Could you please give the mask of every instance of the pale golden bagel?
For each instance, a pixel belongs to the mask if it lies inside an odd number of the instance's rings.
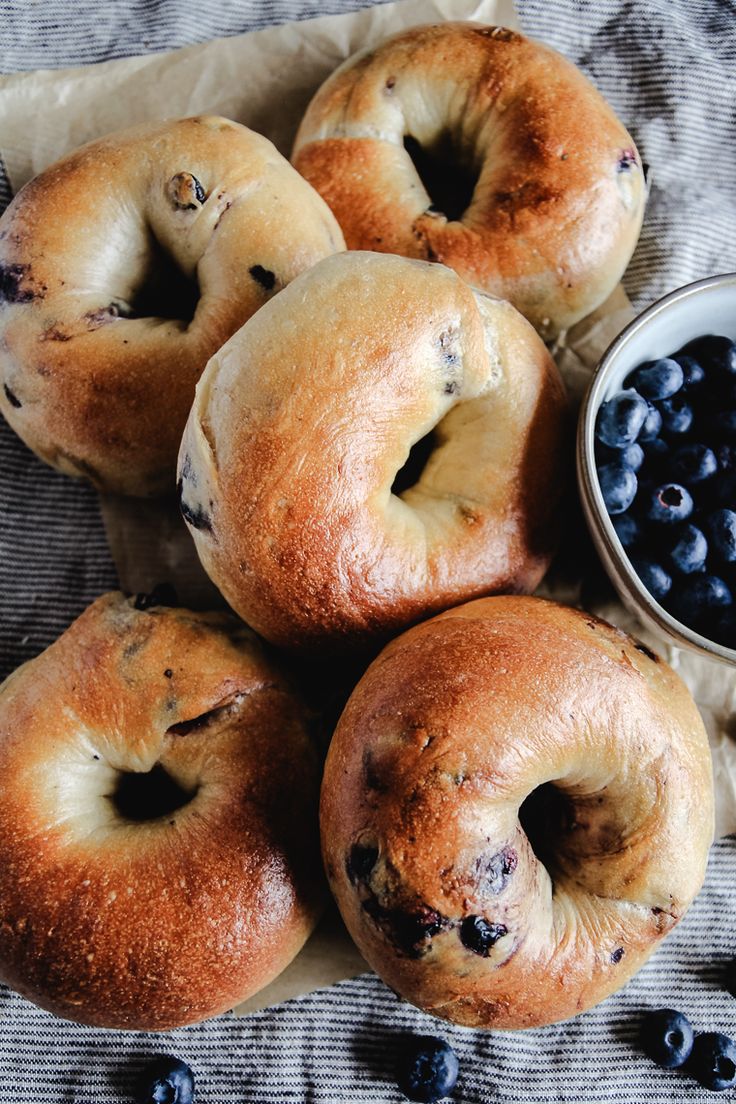
[[[267,304],[212,358],[200,382],[182,442],[179,465],[181,504],[205,569],[236,612],[268,640],[292,648],[351,648],[385,638],[415,621],[465,599],[499,591],[530,591],[540,582],[554,548],[563,476],[564,392],[558,372],[541,339],[512,306],[475,291],[444,266],[373,253],[342,253],[322,261]],[[399,484],[414,445],[428,453],[425,466]]]
[[[0,688],[0,979],[37,1004],[59,1016],[89,1024],[134,1030],[160,1030],[200,1020],[230,1008],[270,982],[298,952],[316,922],[322,894],[316,826],[318,766],[305,726],[304,709],[248,631],[232,617],[151,606],[113,593],[98,599],[48,650],[16,671]]]
[[[354,689],[329,749],[321,795],[322,846],[328,879],[350,933],[368,962],[397,993],[432,1014],[469,1026],[514,1029],[549,1024],[586,1010],[626,983],[683,915],[702,884],[713,831],[712,771],[707,736],[694,703],[681,680],[659,657],[627,635],[584,613],[534,598],[496,597],[461,606],[406,632],[381,653]]]
[[[211,354],[264,303],[300,272],[344,245],[340,230],[325,203],[265,138],[229,120],[211,115],[127,129],[86,145],[44,171],[20,191],[0,220],[0,410],[21,438],[45,461],[65,473],[86,477],[101,490],[152,496],[173,487],[177,449],[199,376]]]
[[[292,162],[329,203],[342,228],[349,249],[379,250],[446,263],[472,284],[512,302],[547,338],[555,335],[600,305],[619,281],[634,250],[642,221],[646,191],[642,164],[633,140],[596,89],[572,63],[550,48],[504,28],[453,22],[411,28],[348,60],[319,88],[299,128]]]

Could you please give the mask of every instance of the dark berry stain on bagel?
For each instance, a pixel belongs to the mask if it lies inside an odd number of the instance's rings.
[[[475,869],[479,892],[485,895],[496,895],[502,892],[508,883],[517,867],[518,859],[516,851],[510,846],[489,857],[483,854],[476,862]]]
[[[385,84],[385,89],[386,93],[390,94],[392,93],[396,83],[396,78],[392,76],[388,78]]]
[[[28,287],[22,287],[23,283],[29,279],[29,266],[21,264],[0,264],[0,305],[7,304],[20,304],[29,302],[38,297],[36,292]]]
[[[238,712],[246,696],[246,692],[236,692],[203,713],[170,726],[166,731],[167,735],[180,737],[209,728],[227,721],[232,716]],[[274,683],[264,683],[258,688],[262,690],[274,687]]]
[[[411,958],[420,958],[428,951],[432,938],[451,925],[450,921],[437,911],[423,904],[414,909],[388,908],[381,905],[372,895],[362,903],[362,907],[381,930],[385,937],[396,947],[397,951]]]
[[[172,584],[165,582],[155,585],[152,591],[148,593],[140,593],[136,595],[134,602],[134,608],[139,611],[145,611],[157,607],[174,607],[178,605],[178,596],[175,588]]]
[[[62,329],[59,325],[54,323],[44,330],[40,338],[41,341],[66,342],[72,340],[73,335]]]
[[[646,656],[655,663],[660,663],[660,657],[653,651],[641,642],[637,642],[634,646],[638,651]]]
[[[206,202],[206,192],[199,180],[192,174],[188,172],[179,172],[168,183],[167,187],[170,200],[176,209],[184,211],[196,210]]]
[[[383,793],[387,791],[387,787],[381,779],[370,751],[365,750],[363,754],[363,758],[362,762],[366,785],[367,789],[379,793]]]
[[[619,947],[611,953],[610,958],[611,963],[616,964],[620,962],[623,957],[625,952],[623,947]]]
[[[190,486],[197,487],[197,477],[196,470],[192,464],[190,455],[186,453],[181,465],[181,471],[180,486],[183,481],[186,481],[192,485]]]
[[[183,492],[183,481],[181,478],[177,485],[177,489],[180,511],[186,522],[193,528],[200,531],[205,531],[212,532],[212,522],[210,516],[206,513],[202,507],[193,507],[184,501]]]
[[[632,149],[627,149],[622,151],[618,158],[616,168],[619,173],[632,171],[630,170],[637,165],[637,159],[635,151]]]
[[[472,952],[483,957],[488,957],[494,946],[500,939],[508,934],[508,930],[505,925],[491,922],[480,916],[468,916],[462,922],[460,929],[460,938],[463,945]]]
[[[276,280],[275,273],[258,264],[249,268],[250,274],[256,282],[260,284],[265,290],[269,291],[274,288]]]
[[[366,881],[374,867],[378,857],[378,849],[374,846],[355,844],[351,849],[346,861],[346,868],[349,879],[353,884]]]
[[[21,409],[22,403],[6,384],[3,384],[3,390],[6,398],[12,407]]]

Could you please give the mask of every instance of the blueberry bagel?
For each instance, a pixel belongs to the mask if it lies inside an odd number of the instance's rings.
[[[344,648],[384,638],[417,620],[466,599],[496,591],[531,591],[543,576],[553,549],[561,485],[565,397],[556,367],[534,329],[508,304],[475,291],[445,266],[368,252],[339,254],[316,265],[260,311],[211,360],[198,387],[180,451],[181,504],[205,568],[233,608],[264,637],[286,647]]]
[[[582,612],[533,598],[495,597],[459,607],[408,631],[385,648],[358,684],[340,720],[328,754],[321,795],[322,848],[328,877],[346,924],[365,958],[394,990],[428,1012],[471,1027],[518,1029],[566,1019],[589,1008],[626,983],[683,915],[702,884],[713,827],[712,773],[707,736],[694,703],[680,678],[650,650],[618,630]]]
[[[85,477],[101,490],[152,496],[173,486],[177,450],[198,377],[212,353],[270,298],[302,270],[343,246],[342,234],[325,203],[264,137],[222,117],[197,117],[118,132],[87,145],[48,168],[21,190],[0,220],[0,410],[20,437],[46,462],[68,474]]]
[[[305,728],[304,709],[243,626],[226,616],[162,608],[111,593],[97,600],[48,650],[12,674],[0,688],[0,979],[43,1008],[78,1022],[125,1029],[159,1030],[200,1020],[230,1008],[272,980],[299,950],[314,926],[321,896],[316,820],[318,766]]]
[[[348,60],[319,88],[300,126],[292,162],[325,198],[340,222],[349,248],[377,250],[444,262],[473,284],[509,300],[549,338],[593,310],[615,288],[633,252],[642,222],[646,191],[642,165],[633,140],[600,95],[577,68],[552,49],[501,27],[452,22],[411,28]]]

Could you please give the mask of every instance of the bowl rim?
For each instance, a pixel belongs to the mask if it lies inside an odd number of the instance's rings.
[[[595,419],[610,375],[611,366],[632,338],[656,316],[685,299],[716,287],[732,285],[736,291],[736,272],[726,272],[701,279],[673,290],[636,316],[612,341],[599,361],[583,397],[578,422],[576,456],[578,485],[585,519],[597,550],[605,568],[621,598],[637,611],[643,621],[680,646],[732,666],[736,666],[736,650],[705,637],[678,620],[656,601],[639,579],[616,533],[603,501],[595,465],[594,446]]]

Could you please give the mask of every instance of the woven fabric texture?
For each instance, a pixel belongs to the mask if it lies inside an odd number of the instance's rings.
[[[697,1028],[736,1033],[736,1001],[722,989],[723,965],[736,954],[736,842],[724,839],[713,848],[705,889],[682,924],[625,990],[574,1022],[524,1033],[484,1033],[448,1027],[403,1004],[371,974],[238,1021],[231,1015],[162,1036],[105,1032],[58,1021],[0,986],[0,1104],[111,1104],[129,1099],[136,1071],[147,1055],[173,1051],[194,1065],[200,1102],[397,1102],[403,1099],[394,1086],[393,1067],[402,1034],[415,1031],[442,1034],[458,1049],[462,1074],[453,1099],[469,1104],[499,1101],[619,1101],[631,1104],[712,1099],[684,1074],[661,1072],[641,1054],[636,1043],[641,1010],[664,1005],[686,1011]],[[642,237],[624,282],[635,305],[642,307],[669,289],[699,277],[736,268],[736,7],[726,0],[516,0],[524,30],[561,50],[588,73],[630,128],[652,171],[651,195]],[[85,487],[51,472],[30,454],[3,422],[0,426],[0,672],[2,676],[49,644],[93,597],[117,583],[95,495]],[[362,0],[80,0],[71,6],[60,1],[0,0],[0,68],[4,71],[85,64],[109,58],[171,48],[289,20],[362,8]],[[0,209],[11,196],[0,171]]]

